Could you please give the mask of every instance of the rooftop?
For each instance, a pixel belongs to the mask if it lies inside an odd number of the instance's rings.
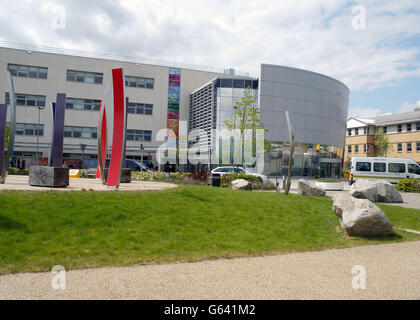
[[[360,126],[356,123],[363,125],[377,125],[375,126],[387,125],[398,124],[410,122],[416,122],[420,121],[420,108],[415,108],[413,111],[379,116],[371,118],[367,118],[353,117],[348,119],[348,128]]]

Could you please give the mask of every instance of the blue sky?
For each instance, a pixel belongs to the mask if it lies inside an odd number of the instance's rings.
[[[0,13],[0,45],[8,41],[94,52],[111,53],[135,57],[163,60],[222,68],[233,68],[258,76],[259,65],[263,63],[283,65],[311,70],[331,76],[344,82],[351,90],[349,116],[372,116],[410,110],[415,105],[420,105],[420,0],[280,0],[228,0],[197,1],[179,0],[2,0],[2,9]]]

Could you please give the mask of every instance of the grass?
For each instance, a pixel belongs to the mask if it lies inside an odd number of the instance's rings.
[[[116,265],[125,265],[170,262],[175,261],[193,261],[223,257],[232,257],[347,247],[357,245],[385,243],[408,240],[420,240],[420,235],[403,232],[397,228],[420,230],[420,210],[380,205],[395,227],[396,235],[382,239],[352,238],[345,236],[332,209],[332,203],[329,197],[304,197],[292,194],[287,197],[281,194],[266,192],[244,192],[201,186],[181,186],[167,192],[54,192],[0,192],[0,274],[33,271],[50,271],[54,265],[63,265],[67,270],[72,269]]]

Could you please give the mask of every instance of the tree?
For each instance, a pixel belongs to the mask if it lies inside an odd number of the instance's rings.
[[[388,152],[392,149],[392,145],[390,144],[388,140],[388,136],[384,133],[384,130],[382,126],[375,134],[374,139],[374,145],[380,156],[386,156]]]
[[[235,113],[232,119],[223,121],[227,127],[227,128],[232,130],[239,129],[240,131],[241,144],[242,156],[242,161],[241,165],[243,165],[244,157],[244,145],[245,147],[244,134],[245,130],[250,129],[254,130],[257,129],[264,129],[264,126],[260,119],[260,115],[261,111],[255,105],[255,101],[252,95],[252,90],[249,86],[245,89],[245,93],[241,100],[236,102],[234,106]],[[255,139],[253,137],[253,144],[255,143]]]

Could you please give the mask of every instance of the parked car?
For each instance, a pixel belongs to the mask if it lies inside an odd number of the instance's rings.
[[[222,176],[227,174],[234,173],[236,169],[236,166],[224,166],[222,167],[218,167],[212,170],[210,176],[217,175],[215,174]],[[237,173],[239,174],[243,173],[244,174],[260,177],[264,183],[268,182],[268,178],[266,175],[254,173],[248,171],[241,167],[237,167]]]
[[[409,178],[420,179],[420,167],[414,160],[406,158],[393,158],[371,157],[352,157],[351,162],[351,169],[349,177],[349,183],[350,185],[359,179],[385,180],[391,183],[398,183],[399,179]]]
[[[139,162],[135,160],[130,159],[126,159],[126,168],[128,168],[132,170],[133,171],[154,171],[154,170]],[[106,161],[105,168],[109,168],[110,163],[110,159],[106,159]]]

